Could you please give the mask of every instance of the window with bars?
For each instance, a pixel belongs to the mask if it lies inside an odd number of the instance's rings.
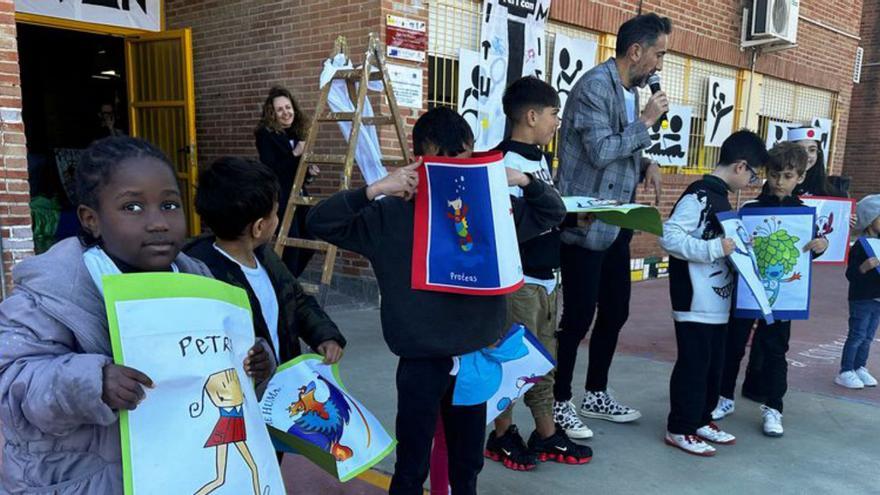
[[[787,81],[765,76],[762,83],[760,105],[758,112],[758,131],[762,138],[766,139],[771,121],[802,124],[810,124],[814,118],[821,118],[834,119],[838,95],[833,92],[792,83]],[[831,165],[834,152],[833,146],[830,150],[831,156],[826,157],[826,166]],[[832,126],[832,136],[837,132],[836,126]]]

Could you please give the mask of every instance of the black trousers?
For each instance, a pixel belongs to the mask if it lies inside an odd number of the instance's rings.
[[[452,365],[452,358],[416,359],[401,358],[397,368],[398,408],[396,420],[397,454],[394,473],[389,491],[389,495],[422,495],[429,470],[430,455],[438,414],[442,414],[448,451],[449,479],[453,495],[477,495],[477,477],[483,466],[483,445],[486,427],[486,404],[475,406],[451,406],[454,377],[449,375]]]
[[[558,345],[556,380],[554,386],[555,401],[569,401],[572,396],[571,386],[576,362],[578,346],[588,332],[598,308],[598,312],[589,345],[589,360],[585,385],[586,391],[605,391],[608,383],[608,374],[616,348],[620,331],[628,318],[631,289],[630,244],[632,230],[622,229],[614,243],[604,251],[593,251],[563,243],[561,250],[561,268],[563,291],[563,308],[559,331],[557,335]]]
[[[720,390],[720,395],[730,399],[734,399],[736,383],[742,360],[756,321],[749,318],[737,318],[731,317],[726,341],[724,365]],[[763,356],[762,341],[756,338],[752,338],[748,362],[742,387],[744,394],[750,397],[765,397],[763,370]]]
[[[765,398],[764,404],[781,412],[783,408],[783,398],[787,390],[787,372],[788,364],[786,358],[786,354],[789,348],[791,321],[778,321],[769,326],[761,319],[755,331],[754,340],[758,342],[762,352],[762,369],[761,374],[762,388]]]
[[[670,411],[667,428],[670,433],[677,434],[694,435],[697,429],[708,424],[711,420],[711,413],[716,405],[723,363],[727,324],[710,324],[690,322],[674,322],[678,355],[675,363],[670,382]]]

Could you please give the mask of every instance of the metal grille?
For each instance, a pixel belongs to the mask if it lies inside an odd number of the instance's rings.
[[[738,69],[671,53],[666,56],[661,74],[663,88],[672,103],[692,107],[691,132],[689,140],[688,163],[683,167],[663,167],[666,173],[701,174],[712,170],[719,159],[720,147],[704,147],[704,128],[708,94],[708,80],[710,76],[736,80]],[[650,96],[650,90],[643,87],[640,91],[640,100],[643,106]]]
[[[834,119],[838,97],[837,93],[796,84],[786,81],[766,76],[763,79],[761,94],[761,105],[758,112],[759,120],[759,134],[766,139],[770,120],[806,124],[816,117]],[[834,155],[834,147],[832,146],[829,157],[826,157],[826,165],[830,170]],[[833,122],[832,129],[832,136],[836,135],[837,129],[837,122]]]

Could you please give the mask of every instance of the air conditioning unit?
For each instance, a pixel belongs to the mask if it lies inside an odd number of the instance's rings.
[[[783,41],[793,44],[797,43],[797,32],[799,8],[799,0],[752,0],[751,19],[751,28],[749,34],[749,38],[756,41],[761,40]]]

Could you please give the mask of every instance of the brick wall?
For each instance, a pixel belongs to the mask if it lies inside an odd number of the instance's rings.
[[[11,283],[11,271],[12,265],[23,258],[33,254],[33,248],[30,213],[24,128],[21,118],[21,93],[14,13],[14,4],[12,0],[2,0],[0,4],[0,162],[0,173],[3,183],[0,189],[0,234],[2,238],[2,260],[7,286]]]
[[[877,160],[880,155],[880,96],[880,42],[880,6],[877,2],[866,2],[861,19],[861,45],[864,49],[863,66],[860,83],[854,86],[852,102],[853,113],[851,119],[851,132],[846,136],[847,156],[844,173],[852,177],[851,189],[854,196],[861,197],[867,194],[880,192],[880,165]]]
[[[166,6],[168,27],[193,27],[198,137],[201,164],[223,154],[255,156],[252,134],[266,90],[273,84],[287,84],[307,112],[315,108],[319,68],[338,34],[347,35],[355,62],[359,64],[369,31],[380,32],[384,40],[385,14],[394,14],[427,21],[428,0],[341,0],[337,1],[279,0],[264,2],[253,0],[220,1],[214,0],[168,0]],[[760,73],[837,92],[840,111],[838,136],[847,136],[852,87],[850,74],[858,41],[801,19],[799,26],[799,48],[760,56],[755,70]],[[707,0],[698,4],[685,0],[642,0],[642,12],[654,11],[671,17],[676,27],[670,44],[673,51],[735,67],[749,68],[750,56],[738,49],[742,16],[740,3],[726,0]],[[619,25],[638,11],[639,0],[553,0],[550,15],[554,20],[601,32],[615,33]],[[801,0],[801,15],[849,34],[858,35],[862,0],[835,0],[823,4],[817,0]],[[353,280],[371,274],[367,261],[345,252],[337,262],[336,272]],[[666,215],[684,187],[698,176],[667,175],[661,212]],[[644,233],[633,240],[634,258],[658,253],[656,240]],[[313,188],[320,193],[332,190],[339,180],[336,171],[327,168]],[[339,154],[342,144],[333,126],[322,126],[321,134],[332,137],[319,147]],[[846,139],[837,139],[832,171],[839,174],[846,160]],[[393,148],[393,135],[386,129],[379,135],[385,152]],[[408,130],[421,111],[404,109]]]

